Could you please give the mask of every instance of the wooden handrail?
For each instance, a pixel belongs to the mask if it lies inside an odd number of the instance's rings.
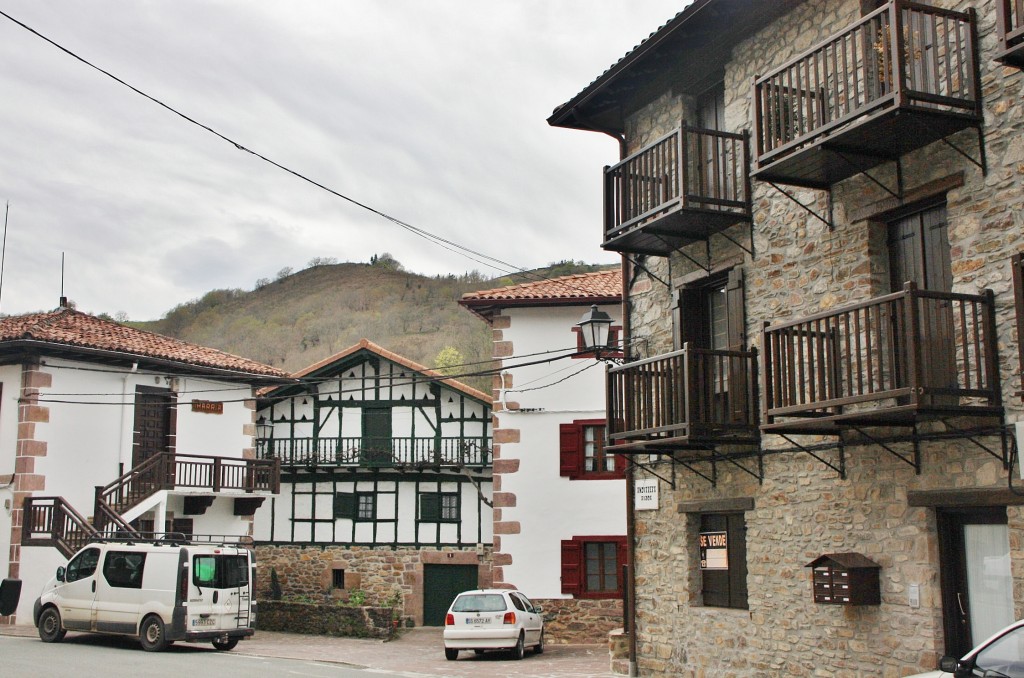
[[[912,283],[907,283],[902,291],[790,321],[765,326],[761,337],[764,356],[763,398],[766,422],[777,416],[822,415],[839,414],[845,406],[863,406],[898,398],[915,407],[969,408],[978,402],[989,408],[1002,405],[997,361],[993,295],[990,291],[977,295],[920,290]]]
[[[757,165],[761,167],[880,109],[896,106],[980,116],[981,104],[977,80],[976,45],[976,23],[973,12],[960,12],[904,0],[891,1],[754,81],[753,99]]]

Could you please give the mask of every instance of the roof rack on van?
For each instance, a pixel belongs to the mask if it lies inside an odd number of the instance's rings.
[[[196,544],[245,547],[250,549],[254,548],[254,539],[248,535],[206,534],[193,534],[189,535],[179,532],[140,532],[134,535],[121,531],[100,533],[92,538],[92,542],[103,543],[122,543],[126,544],[145,543],[150,543],[158,545],[179,545]]]

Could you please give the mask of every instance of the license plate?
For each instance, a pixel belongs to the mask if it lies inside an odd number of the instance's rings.
[[[199,627],[214,626],[216,622],[214,618],[199,618],[190,620],[193,627]]]
[[[466,623],[471,625],[482,624],[490,624],[492,620],[488,617],[477,617],[473,618],[466,618]]]

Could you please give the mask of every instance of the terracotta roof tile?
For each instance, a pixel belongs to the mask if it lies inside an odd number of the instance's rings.
[[[133,356],[178,362],[183,364],[262,376],[287,377],[286,373],[273,367],[214,349],[138,329],[66,308],[60,308],[55,311],[0,318],[0,350],[5,344],[26,340],[59,346],[73,347],[123,353],[128,358]]]
[[[472,305],[474,301],[552,301],[590,303],[597,300],[603,300],[611,303],[621,299],[621,272],[618,268],[612,270],[573,275],[464,294],[460,303]]]

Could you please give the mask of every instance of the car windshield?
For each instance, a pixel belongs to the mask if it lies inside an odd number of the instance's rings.
[[[452,607],[452,612],[500,612],[507,610],[505,598],[500,594],[472,594],[458,597]]]

